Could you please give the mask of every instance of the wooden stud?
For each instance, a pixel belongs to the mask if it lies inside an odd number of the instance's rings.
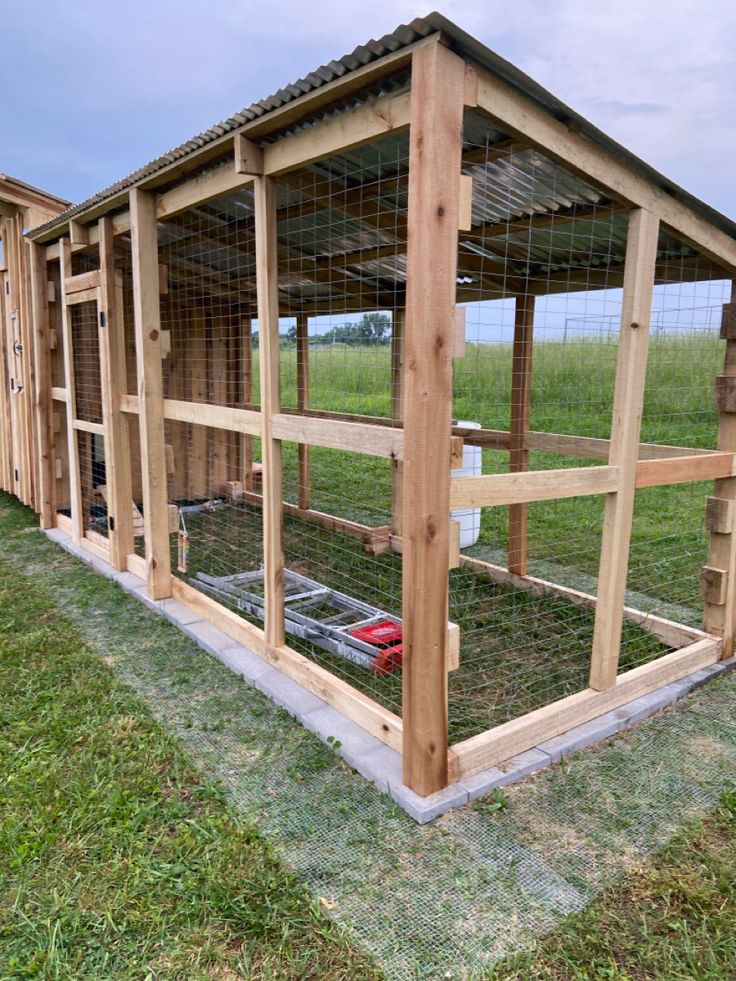
[[[514,473],[528,471],[529,453],[525,440],[530,424],[531,402],[534,297],[527,294],[516,296],[514,336],[512,354],[511,400],[510,413],[510,445],[509,472]],[[510,505],[508,517],[508,571],[524,576],[528,572],[528,503]]]
[[[736,376],[726,375],[721,375],[716,378],[715,383],[715,407],[718,412],[723,413],[736,413]]]
[[[455,320],[454,343],[453,357],[456,359],[463,358],[466,352],[466,308],[458,305],[455,309]]]
[[[715,480],[713,497],[709,499],[709,508],[706,512],[706,522],[710,512],[712,524],[706,572],[714,568],[726,571],[723,581],[727,587],[723,602],[718,602],[719,596],[709,589],[705,594],[704,629],[723,638],[722,655],[726,659],[733,655],[736,644],[736,534],[733,530],[733,510],[736,500],[736,476],[726,475]],[[733,402],[734,385],[736,381],[736,337],[733,330],[733,315],[736,305],[732,302],[724,305],[724,322],[722,326],[722,335],[726,339],[723,375],[718,381],[721,393],[725,393],[721,402],[717,444],[719,450],[736,454],[736,415]],[[719,501],[716,516],[710,503],[715,500]],[[728,518],[723,515],[731,511],[730,528]]]
[[[700,579],[700,596],[707,603],[721,606],[725,604],[727,596],[728,580],[728,570],[708,566],[702,569]]]
[[[244,174],[254,176],[261,176],[264,172],[264,150],[254,142],[248,139],[242,134],[236,134],[234,138],[234,150],[235,172],[239,174]]]
[[[110,561],[114,568],[121,571],[127,569],[127,555],[134,551],[132,481],[128,421],[121,409],[121,396],[127,392],[127,374],[123,312],[119,305],[114,264],[114,242],[111,218],[103,217],[98,221],[100,264],[100,312],[104,317],[104,325],[100,317],[99,338],[103,419],[105,441],[106,483]]]
[[[51,357],[47,281],[47,264],[44,248],[34,243],[30,243],[30,255],[35,375],[34,406],[36,417],[36,427],[40,514],[40,526],[46,530],[55,526],[55,480],[54,474],[55,444],[54,414],[52,410],[51,387]]]
[[[729,499],[714,497],[709,497],[706,503],[705,519],[704,524],[707,531],[711,533],[724,534],[731,534],[734,529],[734,510],[736,506],[733,499]]]
[[[638,210],[630,213],[621,319],[609,458],[609,465],[618,469],[615,491],[606,499],[598,585],[599,600],[596,610],[590,680],[590,687],[597,690],[609,688],[616,684],[633,514],[640,427],[643,408],[651,308],[659,227],[659,219],[649,212]]]
[[[251,403],[253,394],[252,337],[252,322],[250,318],[244,318],[241,322],[241,368],[242,396],[243,402],[247,405]],[[246,491],[253,491],[254,487],[253,462],[253,438],[249,435],[243,435],[241,440],[242,446],[242,465],[241,480]]]
[[[134,188],[130,194],[134,312],[138,385],[140,445],[146,554],[146,575],[148,594],[154,601],[171,596],[171,579],[167,481],[166,477],[161,349],[160,301],[158,271],[158,245],[155,197],[149,193]]]
[[[730,302],[723,305],[720,331],[720,338],[726,340],[736,340],[736,303]]]
[[[403,421],[404,353],[404,345],[406,312],[404,307],[393,310],[391,344],[391,418],[396,424]],[[400,536],[402,533],[403,461],[394,456],[391,468],[392,489],[391,498],[391,520],[392,534]]]
[[[308,319],[307,314],[299,313],[296,319],[296,336],[297,410],[302,413],[308,408],[309,400],[309,352]],[[298,446],[298,499],[299,507],[303,509],[309,509],[311,501],[310,472],[310,446],[301,442]]]
[[[74,542],[79,545],[84,535],[84,522],[80,475],[79,441],[74,425],[76,413],[76,390],[74,370],[74,355],[71,325],[71,316],[66,301],[62,299],[62,329],[63,337],[68,455],[71,513],[71,535]],[[71,254],[69,240],[62,238],[60,244],[61,293],[64,297],[64,281],[71,272]]]
[[[403,772],[405,784],[423,797],[446,787],[448,780],[447,726],[447,646],[450,498],[450,453],[437,452],[437,441],[450,436],[452,416],[452,367],[460,192],[461,140],[465,78],[465,62],[439,43],[417,50],[412,63],[409,169],[406,322],[404,362],[403,583],[404,661],[403,668]]]
[[[285,643],[282,527],[283,523],[281,441],[273,436],[273,418],[280,410],[278,262],[277,251],[276,184],[271,178],[257,177],[254,186],[259,337],[259,351],[263,477],[264,598],[264,628],[266,644],[278,648]]]
[[[594,494],[606,494],[615,491],[619,477],[618,468],[611,466],[598,466],[515,473],[506,473],[466,477],[457,477],[452,480],[450,499],[452,510],[527,503],[532,501],[555,500]]]
[[[472,229],[472,208],[473,180],[472,176],[462,174],[460,178],[459,222],[458,223],[459,230],[463,231]]]

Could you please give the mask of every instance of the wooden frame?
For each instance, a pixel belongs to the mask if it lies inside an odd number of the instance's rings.
[[[176,597],[403,754],[405,784],[422,796],[442,789],[451,778],[472,773],[733,652],[736,622],[736,311],[724,310],[726,362],[715,389],[720,425],[717,451],[639,442],[651,289],[664,272],[656,250],[660,224],[709,259],[708,275],[736,268],[736,243],[723,229],[497,75],[468,61],[438,33],[357,69],[221,137],[35,237],[30,253],[16,247],[23,225],[16,205],[3,206],[2,337],[29,329],[23,295],[33,301],[34,411],[0,430],[1,482],[35,503],[45,527],[55,522],[85,548],[145,577],[151,598]],[[624,294],[611,438],[600,439],[530,430],[534,299],[545,287],[472,250],[480,239],[551,227],[553,222],[629,214],[627,261],[610,268],[572,270],[558,290],[623,284]],[[448,573],[457,565],[524,590],[560,596],[596,611],[589,689],[448,748],[447,671],[457,663],[458,630],[448,631]],[[286,515],[355,538],[373,554],[390,549],[403,555],[403,721],[284,644],[282,516]],[[266,619],[262,632],[171,575],[165,424],[180,433],[168,455],[193,457],[184,490],[197,498],[238,487],[244,501],[263,508]],[[626,606],[626,578],[635,489],[695,481],[716,480],[705,517],[712,544],[701,582],[706,611],[704,632]],[[407,256],[406,289],[372,286],[375,303],[393,311],[390,419],[326,411],[310,407],[308,316],[339,309],[362,312],[361,264],[394,255]],[[160,278],[157,224],[247,187],[256,211],[243,219],[255,239],[256,267],[236,299],[230,296],[227,276],[207,267],[205,274],[222,307],[215,338],[203,304],[191,289],[190,343],[185,351],[161,331],[160,297],[177,278],[176,258]],[[459,229],[462,233],[461,272],[491,267],[488,280],[516,302],[509,431],[452,426],[452,359],[463,355],[465,286],[457,281]],[[473,180],[466,170],[484,159],[532,147],[612,197],[599,205],[504,224],[474,223]],[[527,504],[593,494],[607,496],[597,597],[528,575]],[[312,445],[391,460],[391,524],[377,528],[324,513],[314,504],[309,467]],[[409,165],[387,179],[396,193],[408,189],[407,212],[361,205],[370,190],[323,177],[327,188],[292,202],[315,162],[409,130]],[[378,237],[398,228],[395,245],[381,237],[364,247],[346,244],[344,254],[301,255],[279,238],[278,184],[289,190],[283,211],[309,215],[328,207]],[[105,319],[100,328],[103,422],[77,420],[69,308],[94,300]],[[508,568],[461,555],[449,509],[509,507]],[[104,436],[108,471],[109,541],[84,530],[79,472],[79,431]],[[129,395],[119,286],[114,267],[114,237],[131,233],[138,395]],[[618,674],[618,649],[623,619],[639,624],[676,651],[634,671]],[[60,261],[64,384],[52,385],[52,339],[48,321],[47,258]],[[279,317],[296,316],[297,409],[280,406]],[[54,514],[56,452],[53,415],[66,414],[72,518]],[[146,560],[133,554],[133,494],[128,426],[136,432],[140,438]],[[508,454],[510,473],[450,479],[465,445]],[[482,157],[462,149],[461,128],[467,107],[491,120],[506,136]],[[342,279],[344,297],[299,295],[279,282],[279,265],[297,256],[318,289]],[[283,501],[281,446],[284,439],[298,444],[298,501]],[[165,387],[162,363],[170,339],[172,355],[192,361],[187,385]],[[531,451],[576,457],[603,465],[529,470]],[[411,67],[411,79],[353,105],[352,92]],[[72,275],[71,254],[96,248],[101,269]],[[252,317],[259,321],[260,405],[254,405]],[[15,413],[0,385],[0,422]],[[698,276],[698,256],[684,260],[683,275]],[[224,367],[238,359],[236,382],[224,378]],[[262,444],[262,465],[253,463],[253,443]]]

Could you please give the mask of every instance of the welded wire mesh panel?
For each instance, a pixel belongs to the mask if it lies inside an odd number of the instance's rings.
[[[108,537],[106,477],[105,444],[103,435],[78,430],[76,434],[78,447],[79,473],[84,533]]]
[[[67,311],[71,321],[71,336],[73,356],[75,397],[75,418],[89,422],[102,423],[102,401],[97,303],[92,301],[71,306]]]

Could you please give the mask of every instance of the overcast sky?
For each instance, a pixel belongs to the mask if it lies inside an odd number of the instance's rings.
[[[426,4],[403,0],[334,3],[321,0],[116,0],[69,0],[64,5],[41,0],[0,0],[3,50],[0,59],[0,170],[78,202],[205,128],[329,60],[430,10]],[[504,57],[509,59],[594,123],[691,192],[736,219],[736,2],[732,0],[554,0],[458,0],[441,8],[443,13]]]

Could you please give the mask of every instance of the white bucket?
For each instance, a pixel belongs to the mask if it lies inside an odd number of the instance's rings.
[[[467,548],[477,543],[480,534],[481,508],[456,510],[451,512],[451,520],[460,522],[460,548]],[[463,449],[463,467],[451,470],[451,477],[479,476],[482,472],[482,463],[481,448],[465,445]],[[453,421],[453,425],[466,428],[481,429],[481,425],[475,421]]]

